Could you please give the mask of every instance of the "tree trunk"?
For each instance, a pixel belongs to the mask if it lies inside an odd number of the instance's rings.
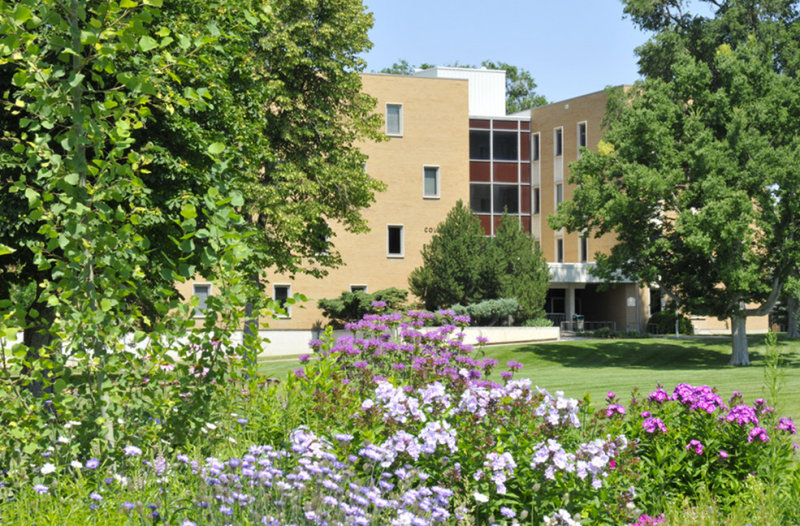
[[[787,338],[795,339],[800,337],[800,331],[798,328],[798,318],[800,318],[800,301],[794,297],[789,297],[787,304],[788,323],[787,334]]]
[[[35,319],[27,315],[23,332],[23,343],[27,348],[26,361],[33,365],[39,360],[40,350],[50,346],[53,342],[53,336],[50,329],[55,321],[55,311],[45,303],[41,303],[37,301],[30,308],[38,311],[38,315]],[[50,377],[49,371],[42,376],[36,376],[42,373],[34,373],[28,388],[34,396],[39,397],[44,393],[44,377]],[[34,367],[24,367],[22,371],[23,378],[32,374]]]
[[[746,316],[740,314],[731,316],[732,345],[733,349],[732,356],[730,363],[733,365],[750,365],[748,350],[748,346],[746,330]]]

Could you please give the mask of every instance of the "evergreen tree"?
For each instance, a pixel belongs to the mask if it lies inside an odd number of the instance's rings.
[[[515,298],[521,306],[516,318],[521,321],[545,317],[544,302],[550,278],[549,269],[538,242],[533,239],[531,235],[523,231],[519,221],[516,217],[504,214],[492,240],[492,256],[495,262],[493,269],[500,285],[498,293],[499,298]]]
[[[497,283],[489,273],[486,254],[488,243],[478,219],[461,200],[449,211],[444,221],[437,226],[436,232],[429,243],[422,250],[423,266],[413,270],[409,278],[409,287],[412,293],[421,299],[427,309],[433,310],[458,304],[466,305],[494,296],[492,291],[497,290]]]

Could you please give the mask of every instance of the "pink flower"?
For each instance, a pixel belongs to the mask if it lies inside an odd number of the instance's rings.
[[[694,450],[695,453],[702,456],[704,447],[702,443],[698,440],[694,439],[695,440],[691,440],[689,444],[684,448],[687,450]]]

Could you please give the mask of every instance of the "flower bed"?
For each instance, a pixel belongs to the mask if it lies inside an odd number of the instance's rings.
[[[327,337],[314,343],[315,355],[301,357],[301,366],[279,386],[229,391],[236,412],[208,425],[213,433],[233,440],[226,445],[215,443],[212,455],[202,450],[180,452],[152,444],[147,449],[126,443],[95,457],[39,465],[14,490],[15,499],[28,499],[37,510],[69,508],[70,517],[123,518],[132,522],[162,520],[171,524],[460,524],[660,524],[673,504],[709,492],[723,506],[729,506],[757,480],[774,485],[776,499],[796,498],[798,479],[793,458],[795,426],[789,418],[779,418],[764,399],[748,405],[737,392],[726,401],[710,387],[680,384],[670,391],[660,386],[624,405],[610,392],[601,407],[536,387],[530,379],[519,376],[520,363],[508,362],[495,380],[498,363],[462,341],[467,320],[448,313],[412,313],[372,315],[348,327],[350,334],[337,340]],[[786,520],[797,520],[797,511],[787,508],[779,511]]]

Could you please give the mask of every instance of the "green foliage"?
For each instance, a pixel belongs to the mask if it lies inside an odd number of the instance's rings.
[[[657,283],[674,295],[685,311],[733,319],[767,313],[799,256],[800,174],[796,168],[800,160],[800,87],[798,51],[800,28],[794,1],[759,3],[736,0],[714,2],[715,17],[709,18],[681,11],[681,2],[629,0],[624,9],[640,27],[658,32],[652,39],[638,49],[643,80],[627,91],[610,92],[605,138],[597,152],[589,152],[571,166],[571,182],[577,185],[573,200],[560,207],[550,226],[576,231],[587,229],[596,234],[613,233],[618,241],[608,256],[598,258],[597,269],[601,276],[625,275],[645,283]],[[744,339],[734,339],[734,364],[749,363]]]
[[[186,444],[220,408],[219,385],[252,373],[255,357],[233,358],[258,346],[236,349],[228,335],[243,324],[243,306],[250,304],[265,317],[278,310],[257,282],[267,267],[296,271],[304,261],[318,275],[340,258],[326,240],[334,220],[357,232],[367,227],[359,212],[382,186],[364,174],[357,142],[379,136],[373,100],[360,92],[361,53],[369,45],[366,32],[372,20],[358,1],[247,0],[234,6],[222,1],[66,2],[26,0],[0,4],[0,131],[0,327],[5,335],[20,327],[25,342],[4,350],[0,397],[0,465],[22,462],[69,437],[69,450],[83,453],[118,442]],[[216,285],[201,322],[192,318],[198,299],[182,300],[175,285],[200,276]],[[67,434],[62,426],[70,420],[81,423]]]
[[[504,298],[515,298],[519,303],[520,308],[517,318],[521,321],[545,317],[544,303],[550,279],[549,269],[540,246],[530,234],[524,232],[518,218],[504,213],[496,230],[495,236],[491,241],[491,256],[495,261],[490,265],[496,273],[499,286],[498,296]]]
[[[481,65],[489,69],[506,70],[506,113],[510,114],[530,109],[538,106],[542,106],[549,103],[544,96],[536,93],[537,85],[530,72],[522,68],[503,62],[497,62],[486,60]]]
[[[457,304],[451,308],[458,315],[469,315],[471,324],[480,326],[509,325],[513,318],[520,310],[519,302],[514,298],[503,298],[486,300],[464,306]]]
[[[675,333],[675,327],[676,315],[673,309],[667,308],[667,309],[654,313],[649,319],[647,323],[647,329],[649,333],[656,334],[665,334],[667,335]],[[679,314],[679,334],[689,335],[693,334],[693,327],[689,318],[684,314]]]
[[[343,327],[346,323],[360,320],[366,314],[380,312],[387,310],[396,311],[401,311],[405,308],[408,292],[404,290],[393,288],[379,290],[373,293],[366,293],[362,291],[344,291],[338,298],[330,299],[322,299],[318,300],[318,306],[333,325],[339,328]],[[376,302],[380,303],[379,307],[372,304]]]
[[[504,213],[494,238],[486,238],[477,218],[460,200],[439,226],[430,243],[423,248],[423,266],[415,269],[409,277],[409,285],[412,292],[422,299],[427,309],[434,310],[459,304],[467,305],[500,298],[514,298],[519,306],[519,311],[515,317],[518,322],[544,317],[544,301],[549,281],[549,270],[538,243],[528,234],[522,231],[519,220]],[[488,320],[492,317],[481,317]]]
[[[454,208],[449,211],[444,221],[437,226],[436,232],[429,243],[422,248],[423,266],[413,270],[409,277],[409,287],[412,293],[422,300],[427,310],[433,310],[454,305],[475,303],[483,299],[496,298],[499,285],[489,267],[489,262],[485,256],[490,241],[485,236],[477,218],[462,201],[458,201]]]

